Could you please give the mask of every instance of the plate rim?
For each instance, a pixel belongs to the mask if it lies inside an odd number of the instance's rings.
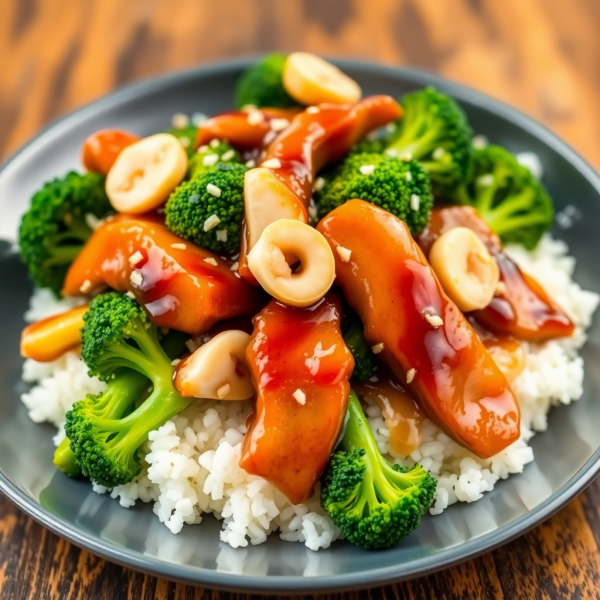
[[[221,572],[206,568],[172,563],[129,550],[85,532],[50,512],[18,486],[0,469],[0,491],[21,510],[48,529],[79,547],[120,565],[171,580],[228,591],[272,594],[354,590],[372,586],[379,586],[423,576],[469,560],[492,550],[522,535],[551,516],[586,488],[600,472],[600,447],[573,475],[571,479],[534,509],[529,511],[514,521],[478,538],[441,551],[434,556],[416,559],[411,562],[343,575],[339,574],[312,577],[268,575],[257,577]],[[590,164],[563,140],[539,122],[518,110],[481,92],[424,70],[345,58],[331,58],[340,68],[355,68],[377,74],[398,76],[420,85],[432,85],[442,87],[455,97],[502,116],[539,139],[568,161],[600,195],[600,176]],[[47,135],[82,120],[98,109],[148,94],[168,86],[207,75],[234,72],[251,64],[259,54],[218,61],[149,78],[124,86],[51,122],[10,155],[0,166],[0,178],[17,161],[26,160],[28,152],[38,141]]]

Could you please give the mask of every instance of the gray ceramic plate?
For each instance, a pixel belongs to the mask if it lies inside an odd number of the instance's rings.
[[[24,270],[8,244],[1,244],[0,255],[0,489],[23,510],[56,533],[108,559],[164,577],[221,588],[267,592],[306,592],[371,586],[427,573],[480,554],[523,533],[559,509],[590,482],[600,468],[600,325],[596,321],[583,354],[587,365],[584,397],[573,405],[552,410],[548,432],[533,438],[536,461],[527,466],[524,473],[501,482],[478,503],[453,506],[440,517],[425,517],[421,527],[394,549],[370,553],[342,541],[316,554],[299,544],[281,542],[275,534],[265,545],[234,550],[219,541],[219,522],[208,516],[200,526],[187,526],[179,536],[172,536],[145,505],[128,511],[109,498],[93,493],[88,483],[69,479],[52,467],[52,428],[31,423],[18,397],[25,387],[20,381],[21,361],[18,351],[19,335],[31,288]],[[104,127],[121,127],[144,135],[168,126],[173,112],[214,114],[231,106],[233,84],[247,61],[237,61],[177,74],[129,87],[78,111],[45,130],[17,154],[0,171],[0,238],[13,240],[19,217],[33,191],[45,180],[78,166],[79,146],[87,134]],[[480,94],[424,73],[340,60],[341,67],[361,84],[366,94],[385,93],[395,96],[430,83],[459,99],[476,131],[515,151],[534,151],[540,156],[546,172],[545,182],[559,210],[567,204],[575,204],[583,216],[567,230],[556,230],[556,235],[568,242],[578,262],[576,278],[584,288],[600,292],[600,277],[597,264],[600,248],[597,224],[600,220],[600,177],[578,156],[550,132],[518,112]]]

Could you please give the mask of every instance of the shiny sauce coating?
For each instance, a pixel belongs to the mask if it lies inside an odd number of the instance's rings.
[[[262,155],[261,165],[271,165],[275,162],[280,166],[267,166],[271,171],[291,192],[290,196],[301,206],[308,207],[312,194],[313,185],[316,173],[325,166],[345,156],[355,144],[367,134],[399,118],[403,114],[400,106],[391,96],[373,96],[364,99],[355,104],[338,105],[330,104],[322,104],[314,111],[303,111],[292,120],[289,126],[278,135]],[[249,232],[244,222],[242,234],[242,241],[238,273],[252,284],[257,284],[247,264],[247,255],[250,250]]]
[[[333,211],[319,223],[318,228],[335,252],[337,281],[349,302],[359,315],[365,327],[365,337],[372,346],[383,344],[378,357],[389,366],[402,385],[406,384],[428,416],[458,442],[482,458],[493,456],[519,438],[520,409],[510,385],[462,313],[447,296],[404,222],[372,204],[358,200],[351,200]],[[351,251],[349,262],[343,262],[336,251],[338,245]]]
[[[225,141],[241,152],[250,152],[255,151],[256,154],[275,138],[276,133],[272,128],[273,119],[283,120],[290,120],[299,113],[300,109],[294,108],[285,109],[275,108],[262,108],[249,111],[238,110],[226,112],[208,119],[199,127],[195,143],[196,148],[209,143],[215,139]]]
[[[254,332],[246,353],[247,361],[257,392],[256,406],[248,421],[249,427],[243,443],[240,465],[249,473],[263,477],[278,487],[296,505],[311,496],[313,489],[328,461],[345,415],[350,387],[349,380],[355,363],[342,338],[340,326],[341,299],[331,292],[309,309],[289,307],[272,300],[254,319]]]
[[[390,447],[397,456],[406,457],[420,446],[422,438],[422,426],[425,416],[424,412],[411,394],[399,383],[397,379],[385,365],[378,365],[369,380],[353,382],[353,388],[361,400],[366,400],[377,404],[381,410],[389,435]]]
[[[453,206],[433,209],[427,226],[417,237],[417,241],[427,257],[434,241],[444,233],[456,227],[467,227],[476,233],[496,259],[500,273],[501,286],[489,305],[485,308],[471,313],[476,320],[486,328],[500,335],[508,335],[524,341],[540,342],[559,337],[571,336],[574,330],[574,325],[566,314],[548,295],[542,287],[534,278],[523,272],[502,250],[500,241],[474,208],[466,206]]]
[[[138,218],[121,215],[107,219],[92,235],[68,271],[63,290],[65,296],[75,296],[97,291],[107,286],[121,292],[130,292],[146,310],[152,323],[160,327],[172,328],[191,334],[201,333],[220,320],[255,312],[262,304],[260,293],[231,271],[229,262],[212,253],[174,235],[156,217]]]

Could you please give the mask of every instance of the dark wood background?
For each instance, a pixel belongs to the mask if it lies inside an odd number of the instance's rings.
[[[221,58],[276,49],[296,49],[424,67],[495,96],[542,121],[571,144],[595,166],[600,167],[600,1],[594,0],[102,0],[0,0],[0,157],[5,157],[49,121],[128,82]],[[541,526],[502,548],[480,558],[432,576],[367,592],[327,596],[342,599],[370,597],[376,599],[600,598],[600,484],[597,480],[586,492]],[[203,599],[248,598],[167,582],[110,564],[65,542],[21,513],[5,499],[0,497],[0,598],[5,599]]]

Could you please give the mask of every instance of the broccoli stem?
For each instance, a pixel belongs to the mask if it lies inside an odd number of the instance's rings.
[[[148,432],[156,429],[161,426],[172,417],[186,409],[194,399],[181,397],[171,385],[172,372],[167,379],[157,379],[153,393],[139,407],[126,417],[120,420],[117,429],[119,439],[112,441],[116,453],[122,452],[127,453],[133,448],[139,448],[148,438]],[[115,429],[113,421],[110,428]],[[100,419],[99,425],[103,424]]]
[[[65,437],[56,449],[53,458],[53,462],[59,469],[70,477],[75,477],[81,475],[81,469],[73,452],[70,447],[70,440]]]
[[[81,245],[64,245],[55,247],[51,250],[49,258],[45,259],[44,265],[48,267],[57,265],[70,264],[77,256],[81,250]]]
[[[108,419],[117,419],[127,412],[148,386],[148,378],[139,372],[128,369],[122,369],[115,380],[109,383],[100,400],[104,400],[105,410],[104,417]],[[80,475],[81,471],[75,455],[70,446],[70,441],[66,436],[55,451],[53,462],[61,471],[71,477]]]
[[[348,412],[348,418],[344,435],[340,445],[341,449],[350,452],[358,448],[362,448],[366,450],[366,454],[365,458],[371,463],[371,456],[380,456],[379,450],[369,424],[355,392],[351,390],[349,395]]]

